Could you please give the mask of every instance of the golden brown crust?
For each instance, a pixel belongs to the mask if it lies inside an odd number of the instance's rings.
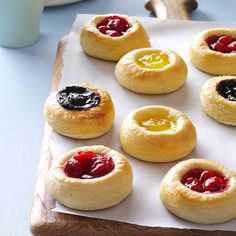
[[[192,41],[190,46],[189,55],[192,62],[197,68],[203,71],[211,74],[220,75],[236,75],[236,66],[235,68],[236,60],[236,53],[223,53],[212,50],[209,48],[205,40],[207,38],[211,35],[227,35],[236,38],[236,30],[234,29],[229,29],[218,28],[214,29],[210,29],[202,32],[195,37]]]
[[[71,208],[81,210],[96,210],[110,207],[117,204],[125,198],[131,191],[133,178],[132,169],[127,159],[119,153],[111,149],[101,145],[95,146],[86,146],[75,149],[65,154],[53,163],[48,173],[46,181],[46,185],[49,192],[53,198],[62,204]],[[63,169],[65,163],[69,159],[78,151],[91,151],[111,157],[113,159],[115,166],[114,170],[108,174],[100,178],[88,179],[70,178],[65,175]]]
[[[217,92],[216,88],[219,82],[226,80],[232,79],[236,81],[236,77],[234,76],[218,76],[220,77],[215,77],[205,82],[203,86],[202,87],[200,95],[201,104],[204,111],[211,117],[217,121],[226,124],[236,126],[236,102],[234,101],[230,101],[222,96]]]
[[[123,149],[130,155],[138,159],[151,162],[168,162],[180,159],[188,155],[192,151],[196,144],[196,132],[194,127],[191,121],[182,113],[172,108],[161,106],[147,106],[138,109],[132,112],[126,117],[121,126],[120,131],[120,142]],[[169,131],[157,132],[149,131],[139,125],[138,121],[148,117],[155,117],[156,114],[160,115],[164,117],[172,117],[176,122],[177,129],[173,131]]]
[[[89,84],[81,84],[77,86],[89,88],[100,94],[101,101],[97,106],[92,108],[88,110],[83,111],[69,110],[64,108],[58,104],[56,97],[57,92],[52,93],[47,99],[45,103],[44,110],[44,114],[47,121],[55,131],[66,136],[79,139],[85,139],[97,137],[109,131],[113,123],[115,114],[114,107],[113,103],[108,92],[104,90],[98,88]]]
[[[222,223],[226,221],[230,220],[236,217],[236,205],[234,204],[236,197],[236,177],[235,173],[230,170],[222,165],[218,163],[212,161],[200,159],[192,159],[180,162],[171,169],[169,171],[165,176],[162,181],[160,189],[160,196],[163,203],[168,210],[179,217],[192,222],[203,224],[209,224]],[[228,179],[230,184],[229,188],[223,192],[208,194],[200,193],[193,191],[185,186],[180,182],[184,174],[193,168],[198,168],[198,167],[202,168],[206,170],[214,170],[219,172],[223,175]]]
[[[105,60],[112,61],[117,61],[124,55],[130,51],[138,48],[149,47],[151,46],[147,35],[144,29],[140,23],[134,18],[130,16],[124,15],[118,15],[124,18],[132,25],[132,29],[130,31],[119,37],[111,37],[103,34],[96,28],[97,24],[103,20],[106,17],[115,14],[108,14],[106,15],[102,15],[96,16],[84,24],[81,30],[80,37],[80,42],[81,46],[86,54],[93,57]]]
[[[171,92],[176,90],[181,87],[187,78],[187,66],[183,59],[175,52],[169,49],[147,48],[143,48],[141,49],[133,50],[121,58],[116,66],[115,70],[115,74],[116,78],[121,85],[130,90],[138,93],[149,94],[162,94]],[[136,59],[145,55],[157,52],[161,51],[169,56],[170,63],[161,69],[149,69],[140,67],[136,62]]]

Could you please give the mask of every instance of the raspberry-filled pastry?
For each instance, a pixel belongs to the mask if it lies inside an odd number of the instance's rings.
[[[191,159],[189,160],[180,162],[171,169],[169,171],[165,176],[162,181],[160,189],[160,196],[163,203],[168,210],[177,216],[184,219],[195,223],[206,224],[211,224],[222,223],[230,220],[236,217],[236,206],[235,202],[236,196],[236,174],[221,164],[212,161],[201,159]]]
[[[97,58],[109,61],[117,61],[124,55],[130,51],[138,48],[151,47],[149,39],[142,25],[133,17],[125,15],[111,14],[106,15],[99,15],[94,17],[83,25],[80,35],[80,43],[82,48],[87,55]]]
[[[115,205],[122,201],[131,191],[133,178],[132,169],[127,159],[121,154],[105,146],[98,145],[96,146],[86,146],[75,149],[63,155],[53,163],[48,173],[46,182],[47,188],[49,192],[55,200],[68,207],[80,210],[97,210],[107,208]]]
[[[193,64],[199,69],[203,71],[211,74],[220,75],[236,75],[236,29],[228,29],[221,28],[217,29],[209,29],[198,34],[193,40],[190,47],[190,58]]]

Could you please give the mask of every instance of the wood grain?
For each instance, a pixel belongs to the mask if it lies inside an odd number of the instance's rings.
[[[146,0],[145,5],[146,9],[152,11],[158,18],[163,19],[171,19],[188,20],[189,18],[189,13],[197,8],[198,4],[196,0]]]
[[[32,208],[30,218],[30,229],[33,235],[38,236],[87,236],[96,235],[100,236],[111,235],[137,236],[141,235],[182,236],[190,236],[188,235],[197,236],[203,235],[210,236],[230,236],[236,235],[236,232],[216,231],[187,230],[171,228],[151,227],[146,227],[114,221],[76,216],[50,211],[55,205],[55,201],[50,197],[45,188],[45,178],[48,170],[52,162],[52,157],[50,151],[50,145],[52,134],[51,128],[45,123],[44,135],[38,169],[36,177],[35,190],[33,198]],[[67,38],[63,38],[59,43],[55,63],[54,77],[52,83],[51,92],[57,90],[61,77],[61,73],[63,66],[63,53],[67,42]]]

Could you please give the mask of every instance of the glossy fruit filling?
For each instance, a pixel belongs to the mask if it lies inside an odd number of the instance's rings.
[[[99,154],[92,151],[80,151],[76,153],[65,163],[63,170],[66,176],[74,178],[85,179],[89,179],[98,178],[106,175],[112,171],[114,169],[115,165],[112,158],[105,155]]]
[[[216,91],[222,96],[226,99],[230,101],[236,102],[236,79],[225,79],[227,80],[223,80],[218,83],[216,87]]]
[[[182,178],[181,183],[190,189],[197,192],[202,193],[217,193],[222,192],[229,188],[229,180],[219,172],[212,170],[205,170],[202,168],[193,168],[188,171]]]
[[[97,24],[97,29],[103,34],[113,37],[119,37],[125,34],[131,27],[131,26],[126,19],[117,15],[112,15],[114,16],[108,16],[104,18],[101,22]]]
[[[93,90],[88,88],[74,85],[70,86],[67,86],[61,90],[56,94],[57,102],[64,108],[70,110],[75,110],[79,111],[88,110],[92,108],[97,106],[100,102],[101,98],[100,99],[100,94]]]
[[[140,67],[150,69],[161,69],[168,65],[170,62],[170,60],[167,54],[160,51],[157,51],[157,52],[149,54],[147,54],[136,59],[136,62]]]
[[[140,126],[145,128],[146,129],[150,131],[157,132],[168,131],[172,131],[176,130],[176,121],[172,119],[168,118],[150,118],[143,120],[140,122]]]
[[[209,48],[215,51],[217,51],[223,53],[236,53],[236,38],[230,37],[232,36],[220,35],[210,35],[206,40],[207,45],[208,43]]]

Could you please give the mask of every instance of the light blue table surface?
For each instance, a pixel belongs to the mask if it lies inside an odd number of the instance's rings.
[[[44,124],[43,111],[43,104],[49,92],[53,69],[54,62],[58,41],[69,32],[73,22],[77,13],[101,14],[106,13],[122,13],[130,15],[153,17],[143,6],[144,0],[131,0],[127,1],[115,0],[87,0],[66,6],[47,8],[44,11],[41,22],[41,33],[39,41],[32,46],[21,49],[12,49],[0,48],[0,89],[1,93],[0,106],[0,114],[1,118],[0,127],[0,236],[24,236],[31,235],[28,228],[28,223],[36,172],[39,156]],[[198,0],[199,6],[197,10],[191,14],[191,19],[199,21],[223,21],[236,22],[236,0]]]

